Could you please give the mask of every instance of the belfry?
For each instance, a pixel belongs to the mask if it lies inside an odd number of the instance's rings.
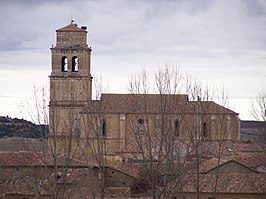
[[[91,49],[87,44],[87,26],[78,27],[78,25],[71,22],[71,24],[57,30],[56,31],[56,45],[51,48],[51,69],[50,82],[49,127],[50,137],[63,142],[71,136],[73,137],[73,132],[77,137],[79,132],[78,130],[80,121],[80,116],[79,114],[83,107],[91,100],[92,86],[92,77],[90,72],[91,68]]]

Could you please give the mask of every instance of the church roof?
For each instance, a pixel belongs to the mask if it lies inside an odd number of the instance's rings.
[[[96,113],[98,112],[111,113],[158,113],[163,111],[166,113],[193,113],[197,112],[208,113],[215,113],[219,114],[223,113],[232,114],[238,114],[233,111],[224,107],[219,105],[212,101],[188,101],[188,95],[184,94],[175,94],[171,95],[167,94],[166,95],[154,94],[102,94],[101,100],[94,100],[88,105],[84,111],[86,113]]]
[[[72,24],[70,24],[66,26],[56,30],[56,32],[66,31],[73,32],[73,31],[76,32],[86,32],[86,30],[78,27],[78,25],[76,24],[70,23]]]

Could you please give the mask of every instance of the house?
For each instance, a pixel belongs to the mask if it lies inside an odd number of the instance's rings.
[[[106,197],[111,197],[115,198],[119,196],[128,197],[139,194],[141,187],[139,187],[139,169],[131,165],[125,164],[118,162],[106,161],[104,165],[100,165],[95,159],[79,160],[70,157],[66,155],[60,155],[56,156],[53,154],[37,152],[17,152],[8,153],[2,152],[0,155],[0,187],[1,193],[0,198],[13,198],[17,199],[34,198],[38,197],[43,199],[50,198],[53,194],[60,198],[89,198],[98,197],[102,191]],[[101,184],[103,185],[102,190],[100,190]]]
[[[237,161],[233,160],[226,160],[222,159],[220,160],[216,158],[214,158],[202,162],[200,165],[200,173],[207,174],[215,174],[219,175],[222,174],[239,173],[243,174],[252,173],[258,173],[257,171],[247,166],[242,164]]]
[[[188,184],[185,185],[182,193],[176,194],[175,198],[178,198],[179,195],[185,196],[185,198],[190,199],[195,199],[197,195],[197,191],[196,186],[198,177],[199,181],[199,191],[201,199],[221,199],[219,198],[228,199],[236,198],[241,199],[248,199],[252,198],[257,199],[265,198],[266,194],[265,189],[266,191],[266,179],[265,175],[261,174],[240,174],[233,173],[229,174],[222,174],[218,176],[211,174],[200,174],[199,176],[195,175],[191,176],[191,179]]]
[[[171,186],[169,186],[169,190],[173,193],[174,198],[180,198],[192,199],[197,198],[198,193],[202,199],[217,199],[224,198],[222,199],[241,198],[264,198],[266,195],[266,177],[265,173],[260,172],[253,169],[234,160],[229,160],[213,158],[208,160],[203,161],[200,165],[200,173],[195,173],[187,174],[184,178],[186,182],[181,189],[175,189]]]

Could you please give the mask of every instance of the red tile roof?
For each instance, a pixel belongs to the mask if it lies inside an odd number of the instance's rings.
[[[232,141],[225,141],[221,142],[217,141],[206,141],[208,142],[203,142],[201,149],[201,155],[208,155],[211,157],[227,157],[225,158],[236,156],[240,156],[249,154],[262,153],[266,155],[266,144],[259,144],[255,142]]]
[[[56,32],[74,32],[72,31],[77,32],[85,32],[87,31],[83,29],[78,27],[77,24],[70,24],[62,28],[56,30]]]
[[[188,95],[181,94],[173,95],[147,94],[102,94],[101,100],[96,101],[92,101],[86,108],[83,112],[86,113],[97,113],[101,112],[108,113],[157,113],[163,110],[167,113],[194,113],[198,111],[199,105],[201,108],[203,113],[221,113],[236,114],[235,112],[219,105],[214,102],[210,101],[188,101]]]
[[[67,155],[60,155],[56,157],[56,163],[58,167],[73,167],[78,168],[76,167],[83,168],[92,166],[94,166],[89,164],[91,163],[87,163],[81,160],[78,160],[74,158],[70,157]],[[55,164],[55,159],[52,157],[48,158],[45,162],[42,163],[48,166],[54,166]]]
[[[10,153],[0,153],[0,167],[14,167],[39,166],[54,166],[55,164],[54,158],[52,154],[47,153],[35,152],[12,152]],[[67,156],[65,155],[60,155],[56,157],[56,162],[58,167],[63,167],[67,166],[72,167],[86,167],[91,166],[83,162]]]
[[[208,160],[204,162],[200,165],[200,172],[203,173],[209,173],[210,171],[222,166],[233,162],[234,163],[249,170],[251,172],[256,173],[258,172],[254,169],[235,160],[231,159],[227,160],[223,159],[221,159],[218,166],[218,160],[217,158],[213,158],[213,159]],[[231,171],[230,173],[236,173]],[[242,173],[238,171],[237,171],[237,173]]]
[[[233,159],[241,163],[242,164],[254,169],[255,169],[260,166],[265,165],[266,165],[266,151],[262,152],[258,152],[248,153],[239,153],[238,155],[231,157]]]
[[[265,193],[266,187],[266,175],[264,174],[222,174],[217,176],[212,174],[200,174],[199,178],[200,190],[201,192],[206,193],[213,193],[215,183],[217,180],[217,193]],[[185,193],[186,192],[196,192],[196,188],[195,187],[197,175],[194,175],[190,177],[190,181],[188,183],[184,188]]]
[[[202,173],[206,173],[211,170],[227,162],[228,162],[228,160],[222,159],[219,160],[218,158],[213,158],[206,160],[201,163],[199,169],[201,174]]]
[[[108,161],[107,165],[108,167],[116,170],[126,174],[127,175],[137,178],[141,177],[140,176],[140,168],[134,165],[127,163],[120,162],[116,161]]]
[[[43,161],[45,157],[44,153],[25,152],[10,152],[8,153],[0,153],[0,167],[15,166],[31,166],[37,164],[38,164]]]

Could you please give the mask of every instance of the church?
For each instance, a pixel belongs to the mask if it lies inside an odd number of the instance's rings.
[[[102,93],[100,99],[96,100],[92,99],[92,86],[93,78],[91,74],[91,54],[92,50],[87,43],[87,27],[72,23],[64,27],[56,30],[56,45],[51,48],[50,102],[49,105],[49,138],[52,148],[60,153],[63,153],[77,149],[83,151],[96,152],[100,151],[105,154],[116,154],[127,151],[135,150],[144,146],[156,147],[162,140],[171,140],[175,142],[188,144],[192,143],[196,140],[208,141],[217,140],[229,140],[236,141],[240,139],[240,131],[239,118],[237,113],[212,101],[196,100],[189,100],[188,94],[118,94]]]
[[[165,92],[150,94],[134,91],[127,94],[101,93],[99,98],[94,99],[92,86],[93,80],[91,73],[91,54],[92,50],[87,44],[87,29],[84,25],[80,27],[73,23],[56,30],[56,45],[51,47],[50,101],[49,106],[49,125],[48,146],[45,138],[40,146],[40,152],[33,146],[31,151],[1,151],[0,156],[0,193],[0,198],[11,199],[39,198],[43,199],[54,198],[148,198],[223,198],[227,199],[236,198],[265,198],[266,183],[265,172],[265,144],[241,140],[238,114],[231,110],[209,100],[205,100],[198,95],[193,98],[189,94]]]

